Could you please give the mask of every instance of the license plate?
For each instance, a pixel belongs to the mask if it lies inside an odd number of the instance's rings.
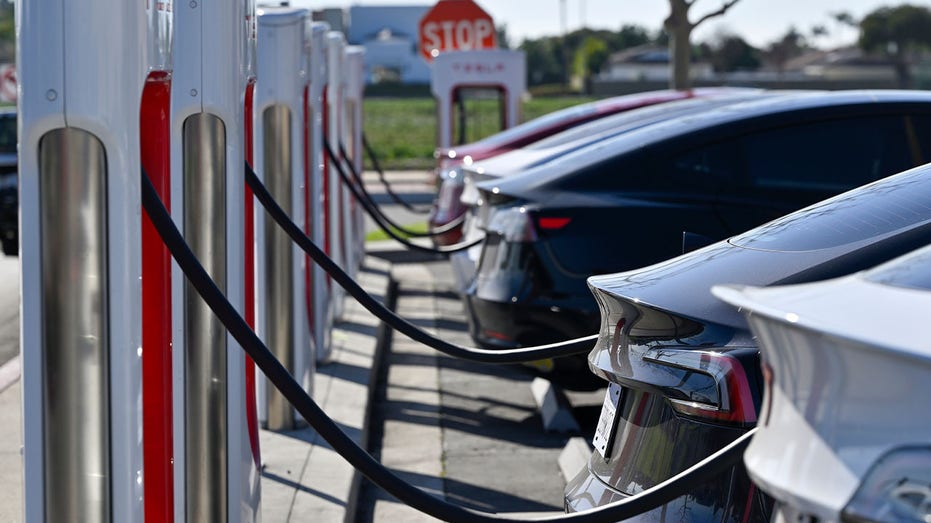
[[[606,460],[610,457],[611,447],[618,420],[617,412],[622,392],[622,386],[611,382],[608,387],[598,423],[596,427],[593,443],[594,449]]]

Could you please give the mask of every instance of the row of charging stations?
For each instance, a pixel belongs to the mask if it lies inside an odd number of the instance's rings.
[[[310,393],[316,364],[329,358],[331,327],[341,314],[338,289],[256,207],[244,184],[244,163],[249,162],[295,222],[354,275],[361,263],[362,215],[323,153],[323,140],[346,145],[352,164],[361,169],[362,51],[299,8],[255,9],[254,0],[145,1],[89,0],[85,2],[24,2],[18,7],[19,63],[22,316],[24,419],[25,516],[27,521],[253,521],[258,520],[260,467],[258,425],[287,430],[297,424],[292,408],[266,384],[172,261],[140,206],[140,171],[146,171],[189,245],[223,292]]]

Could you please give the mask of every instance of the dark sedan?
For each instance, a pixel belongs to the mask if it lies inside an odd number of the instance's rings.
[[[694,248],[735,234],[841,192],[931,160],[931,92],[849,92],[801,93],[730,105],[682,118],[649,125],[572,152],[517,176],[478,184],[482,194],[477,223],[486,233],[477,274],[465,292],[471,334],[478,344],[491,348],[540,344],[592,334],[599,327],[597,308],[585,284],[588,276],[632,269],[665,260]],[[580,360],[564,359],[567,370]]]
[[[17,153],[17,113],[15,107],[0,108],[0,245],[4,254],[14,256],[18,254],[18,183],[17,172],[18,168]]]
[[[610,383],[594,439],[595,451],[589,463],[566,488],[566,509],[577,512],[625,498],[670,478],[733,441],[757,423],[766,376],[761,369],[759,348],[742,314],[712,296],[711,287],[718,284],[776,285],[806,282],[837,277],[868,268],[931,243],[931,164],[850,191],[727,240],[650,267],[611,275],[592,277],[588,281],[602,313],[598,343],[588,357],[591,370]],[[742,464],[684,496],[637,519],[644,521],[662,520],[664,514],[676,514],[676,521],[770,521],[771,502],[750,481]]]
[[[667,90],[636,93],[581,104],[544,115],[470,144],[437,149],[434,154],[437,159],[437,177],[438,193],[429,217],[431,228],[441,227],[454,221],[467,210],[458,202],[463,186],[459,167],[517,149],[563,131],[616,114],[636,109],[678,100],[719,96],[730,93],[755,92],[753,89],[712,87],[683,91]],[[448,233],[435,238],[438,244],[445,245],[457,242],[461,235],[458,227]]]

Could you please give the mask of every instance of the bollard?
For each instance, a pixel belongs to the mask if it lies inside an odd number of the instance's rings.
[[[26,521],[143,521],[142,488],[141,338],[139,134],[140,100],[147,69],[147,15],[144,3],[115,0],[90,0],[86,2],[21,2],[17,7],[20,119],[21,301],[24,429],[24,515]]]
[[[363,123],[363,103],[365,83],[365,49],[361,46],[347,46],[345,56],[345,102],[346,124],[343,143],[349,157],[347,160],[361,177],[364,170],[362,141]],[[365,224],[361,206],[353,197],[350,206],[350,227],[351,247],[348,251],[349,257],[349,267],[353,269],[354,278],[361,266],[364,250]]]
[[[325,105],[324,101],[327,79],[327,62],[326,41],[329,25],[322,22],[314,22],[308,19],[306,23],[305,45],[309,47],[307,54],[309,83],[307,101],[307,151],[309,155],[309,178],[305,182],[305,230],[317,245],[325,246],[327,242],[325,210],[327,185],[324,172],[325,158],[323,146]],[[333,310],[330,297],[332,281],[322,268],[305,256],[305,275],[308,310],[312,313],[311,328],[314,338],[317,361],[328,359],[331,350],[330,336],[333,323]]]
[[[308,79],[304,49],[305,26],[309,13],[305,9],[283,8],[261,8],[258,19],[259,56],[255,113],[256,159],[260,168],[256,171],[275,199],[296,223],[304,223],[304,167],[305,161],[304,118],[304,102]],[[258,238],[257,271],[263,284],[259,293],[258,333],[277,357],[310,394],[312,390],[315,357],[307,323],[306,297],[302,295],[305,256],[279,227],[262,212],[256,215]],[[259,417],[270,430],[290,430],[295,428],[294,410],[284,397],[261,377],[259,386],[260,408]]]
[[[173,70],[171,101],[171,213],[190,246],[232,304],[243,311],[246,277],[244,270],[245,247],[243,166],[245,159],[245,102],[252,74],[255,39],[253,1],[201,0],[179,3],[174,7]],[[175,521],[254,521],[258,519],[259,485],[257,446],[251,438],[249,389],[246,377],[247,362],[235,343],[176,267],[172,275],[175,480]]]

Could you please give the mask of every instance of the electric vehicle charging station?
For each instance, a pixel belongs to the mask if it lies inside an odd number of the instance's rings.
[[[41,521],[59,518],[98,521],[141,521],[149,496],[143,476],[147,433],[143,412],[144,360],[145,279],[149,276],[141,261],[139,169],[154,170],[143,157],[147,139],[139,130],[150,123],[145,105],[148,88],[171,99],[157,98],[152,105],[168,108],[172,119],[157,122],[168,127],[168,186],[172,213],[195,253],[236,308],[246,310],[243,162],[250,157],[248,119],[254,44],[254,4],[249,0],[229,4],[206,0],[175,6],[173,20],[156,10],[172,11],[171,3],[156,4],[155,10],[112,0],[91,0],[78,6],[22,4],[20,56],[41,56],[22,69],[21,163],[23,303],[23,394],[26,416],[26,520]],[[169,512],[178,521],[253,521],[258,519],[258,450],[251,435],[247,361],[174,265],[169,293],[173,357],[171,363],[174,496]],[[173,63],[170,67],[166,50],[173,26]],[[50,26],[65,28],[55,35],[44,29]]]
[[[307,118],[307,150],[309,166],[308,178],[305,182],[305,231],[317,245],[325,246],[327,241],[326,200],[327,187],[324,166],[326,161],[323,145],[324,134],[325,94],[328,77],[326,44],[330,29],[328,24],[307,19],[305,45],[309,46],[305,54],[308,61],[307,68],[309,79],[306,104]],[[312,317],[310,321],[318,361],[326,359],[330,353],[330,336],[334,320],[330,296],[329,277],[322,268],[305,256],[305,289],[307,305]]]
[[[345,115],[343,109],[344,93],[343,70],[344,72],[345,37],[341,32],[331,31],[327,35],[327,57],[326,118],[326,140],[331,150],[338,155],[340,141],[345,124]],[[327,166],[327,203],[325,207],[326,219],[328,223],[328,239],[327,244],[329,256],[341,267],[348,268],[347,247],[352,244],[347,241],[347,233],[348,191],[344,188],[336,166]],[[335,322],[342,318],[345,292],[340,286],[330,285],[330,299]],[[329,350],[322,351],[321,358],[329,355]]]
[[[171,98],[171,213],[191,248],[232,304],[242,312],[245,305],[244,184],[243,167],[246,157],[245,106],[254,71],[255,1],[202,0],[177,4],[174,10],[173,63]],[[175,477],[175,521],[254,521],[258,518],[259,458],[255,435],[254,402],[246,378],[247,360],[240,349],[175,265],[172,277],[172,299]]]
[[[503,99],[502,119],[501,123],[504,130],[519,123],[521,101],[526,89],[526,60],[523,52],[506,50],[472,50],[443,52],[438,54],[433,61],[431,76],[431,88],[437,103],[438,129],[437,136],[437,146],[443,148],[453,146],[453,130],[455,106],[464,89],[482,88],[495,90]]]
[[[345,56],[345,102],[346,124],[343,143],[349,157],[347,161],[357,173],[362,174],[364,169],[362,152],[363,112],[363,105],[365,82],[365,51],[363,46],[347,46]],[[356,277],[361,266],[364,249],[364,228],[365,224],[361,205],[352,198],[349,208],[351,212],[349,232],[352,243],[348,251],[349,266],[352,270],[351,274]]]
[[[115,0],[90,0],[86,2],[22,2],[17,7],[20,120],[21,285],[22,383],[24,418],[24,514],[26,521],[141,521],[143,516],[143,487],[141,287],[139,149],[140,98],[149,65],[149,34],[145,4]]]
[[[309,12],[303,8],[260,8],[258,18],[258,38],[261,43],[258,59],[258,77],[255,100],[256,173],[295,223],[305,223],[304,191],[305,175],[305,91],[308,87],[308,76],[305,39],[305,27]],[[263,211],[255,214],[257,239],[256,264],[261,291],[257,293],[257,332],[308,393],[312,393],[316,357],[309,331],[307,301],[304,295],[305,255]],[[295,410],[280,393],[269,386],[263,375],[259,380],[259,419],[271,430],[290,430],[295,428]]]

